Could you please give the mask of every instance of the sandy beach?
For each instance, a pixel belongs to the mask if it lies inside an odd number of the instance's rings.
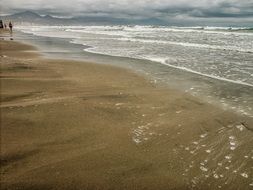
[[[253,188],[253,153],[252,149],[253,139],[252,127],[253,123],[252,118],[241,116],[206,103],[186,93],[155,85],[148,79],[138,75],[129,70],[106,65],[78,61],[60,60],[52,60],[42,57],[35,47],[6,39],[0,40],[1,90],[1,189],[33,189],[42,190],[51,189],[68,190],[73,189],[120,190],[165,190],[208,189],[245,190]]]

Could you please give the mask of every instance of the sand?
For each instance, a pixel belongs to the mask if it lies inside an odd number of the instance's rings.
[[[157,86],[149,80],[135,74],[131,70],[93,63],[64,60],[52,60],[41,57],[34,47],[9,40],[0,40],[1,90],[1,189],[31,189],[43,190],[50,189],[69,190],[74,189],[119,190],[163,190],[176,189],[180,190],[193,189],[240,189],[244,190],[253,188],[252,172],[253,162],[252,146],[253,142],[253,135],[250,129],[253,123],[252,119],[241,116],[206,103],[185,93],[167,88]]]

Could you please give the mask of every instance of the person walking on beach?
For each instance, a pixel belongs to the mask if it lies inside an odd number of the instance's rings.
[[[4,28],[3,22],[4,21],[0,20],[0,28]]]
[[[10,22],[9,23],[10,32],[12,33],[13,24]]]

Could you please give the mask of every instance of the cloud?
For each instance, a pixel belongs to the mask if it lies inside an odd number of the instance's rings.
[[[212,19],[217,21],[219,19],[221,20],[233,18],[240,20],[246,20],[253,19],[253,0],[178,0],[70,0],[72,1],[61,0],[0,0],[1,6],[1,12],[6,13],[13,13],[26,10],[31,10],[41,14],[50,14],[58,16],[105,16],[125,18],[159,18],[165,20],[176,20],[183,19],[194,20],[198,19],[200,20],[205,19],[209,20]]]

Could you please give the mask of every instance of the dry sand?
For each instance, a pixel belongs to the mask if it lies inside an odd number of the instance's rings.
[[[7,40],[0,40],[1,90],[1,189],[24,189],[43,190],[50,189],[69,190],[73,189],[100,190],[163,190],[176,189],[180,190],[193,189],[240,189],[245,190],[253,188],[253,154],[252,150],[253,134],[249,129],[253,123],[251,119],[242,117],[203,102],[187,94],[155,86],[150,81],[127,70],[114,67],[84,62],[45,59],[39,56],[34,47]]]

